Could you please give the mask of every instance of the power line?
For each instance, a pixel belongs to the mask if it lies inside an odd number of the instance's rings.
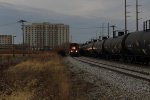
[[[71,27],[69,28],[76,29],[91,29],[104,28],[108,28],[106,27]]]
[[[12,25],[17,24],[17,22],[13,22],[13,23],[1,24],[0,27],[3,27]]]

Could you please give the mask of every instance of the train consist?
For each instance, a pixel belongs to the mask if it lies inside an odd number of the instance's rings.
[[[149,26],[149,30],[146,23],[145,25],[144,23],[144,30],[142,31],[129,33],[124,35],[113,38],[110,38],[97,41],[87,43],[82,45],[81,47],[80,54],[86,56],[100,57],[108,59],[121,60],[123,60],[125,62],[130,62],[148,64],[150,60],[150,23]]]

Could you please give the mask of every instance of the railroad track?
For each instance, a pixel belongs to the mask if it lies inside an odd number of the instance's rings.
[[[90,64],[90,65],[99,67],[109,70],[119,73],[129,76],[140,79],[147,81],[149,81],[150,83],[150,69],[146,71],[145,69],[145,71],[134,68],[127,67],[127,64],[126,66],[125,64],[126,67],[122,66],[108,64],[104,62],[98,62],[100,61],[95,59],[84,57],[75,57],[73,58],[79,61]]]

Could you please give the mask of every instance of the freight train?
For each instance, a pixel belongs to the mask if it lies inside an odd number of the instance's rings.
[[[85,44],[82,45],[81,50],[81,55],[88,56],[100,57],[108,59],[121,60],[123,60],[125,62],[130,62],[148,64],[150,60],[150,23],[149,26],[149,30],[148,28],[147,21],[145,25],[144,23],[144,29],[143,31],[135,32],[130,33],[122,35],[122,36],[115,37],[97,41],[95,42],[89,42]]]

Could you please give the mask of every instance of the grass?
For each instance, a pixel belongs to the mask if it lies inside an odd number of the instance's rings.
[[[44,53],[46,54],[33,55],[28,58],[28,60],[20,61],[21,62],[13,66],[9,66],[8,69],[3,70],[1,75],[0,82],[0,98],[4,99],[5,100],[70,100],[70,87],[71,89],[70,76],[68,71],[67,71],[65,66],[61,63],[62,59],[61,57],[54,53]]]

